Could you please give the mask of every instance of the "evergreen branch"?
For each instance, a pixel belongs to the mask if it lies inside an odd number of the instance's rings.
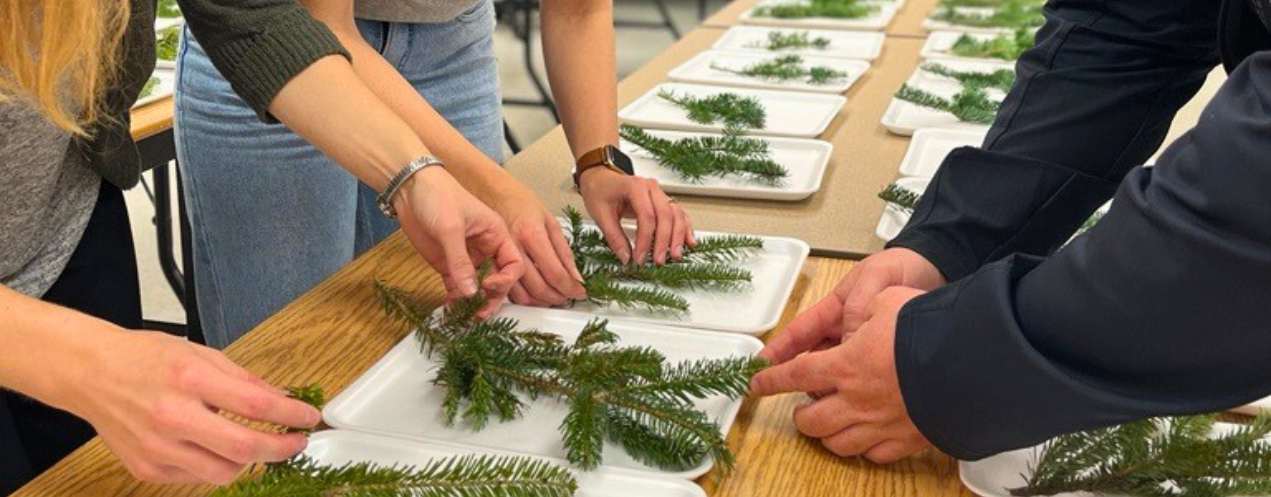
[[[751,273],[744,269],[717,263],[680,263],[661,266],[651,265],[631,265],[597,270],[593,275],[602,274],[608,278],[626,281],[642,282],[673,289],[702,289],[733,290],[749,284],[752,278]]]
[[[303,455],[285,463],[271,466],[254,479],[244,480],[213,492],[212,497],[541,497],[565,497],[574,495],[578,484],[568,470],[544,461],[521,457],[487,456],[468,455],[435,460],[417,468],[409,466],[385,466],[362,462],[337,466],[320,464]]]
[[[763,249],[764,243],[762,239],[758,237],[742,235],[719,235],[699,238],[697,245],[685,248],[685,260],[708,262],[722,262],[736,260],[753,255],[754,253]]]
[[[971,86],[985,88],[996,88],[1008,92],[1015,82],[1016,76],[1014,71],[1010,69],[999,69],[992,72],[964,71],[954,70],[943,64],[937,63],[926,63],[920,67],[924,71],[955,80],[966,86]]]
[[[758,99],[751,96],[744,97],[732,92],[724,92],[702,97],[690,95],[679,95],[671,91],[661,90],[656,94],[659,98],[672,103],[687,111],[689,119],[702,125],[722,124],[724,128],[753,129],[765,129],[766,111]]]
[[[796,49],[810,49],[825,50],[829,48],[832,40],[820,36],[812,38],[808,31],[796,31],[792,32],[778,31],[769,31],[765,42],[753,42],[745,46],[749,48],[765,49],[771,51],[778,51]]]
[[[690,306],[686,299],[669,291],[660,289],[620,285],[602,272],[586,278],[584,285],[587,295],[588,301],[600,305],[613,305],[626,310],[638,310],[656,313],[682,314],[688,312]]]
[[[752,12],[752,16],[785,19],[810,18],[814,17],[840,19],[859,19],[876,13],[879,9],[877,5],[860,2],[856,0],[806,0],[798,3],[787,3],[755,7]]]
[[[1030,5],[1039,5],[1044,4],[1045,0],[941,0],[939,6],[964,7],[996,7],[1008,2],[1017,1],[1023,2]]]
[[[992,124],[1000,107],[1000,103],[990,99],[983,89],[973,86],[965,87],[951,99],[942,98],[920,89],[905,84],[896,94],[896,98],[913,103],[917,105],[949,113],[957,117],[960,121],[981,124]]]
[[[183,15],[176,0],[158,0],[156,7],[156,17],[161,18],[179,18]]]
[[[1019,0],[1001,0],[994,7],[993,13],[988,15],[963,13],[958,10],[956,6],[944,4],[931,18],[957,25],[986,28],[1000,27],[1017,29],[1038,27],[1044,23],[1041,5],[1033,1]]]
[[[753,63],[740,69],[721,66],[713,63],[709,66],[715,70],[748,77],[767,80],[786,81],[797,79],[804,79],[806,83],[814,85],[822,85],[845,79],[848,73],[823,66],[804,67],[804,60],[800,55],[791,54]]]
[[[897,184],[893,183],[886,186],[877,196],[887,203],[893,205],[897,208],[906,213],[912,213],[922,195]]]
[[[761,139],[746,137],[738,130],[726,128],[723,136],[696,136],[672,140],[653,136],[640,127],[624,124],[619,128],[622,138],[648,152],[663,166],[675,172],[685,181],[697,183],[708,177],[742,176],[746,179],[765,184],[778,184],[788,175],[788,171],[772,159],[767,142]]]
[[[1074,492],[1139,496],[1201,496],[1220,497],[1271,492],[1271,443],[1264,438],[1271,432],[1271,417],[1261,416],[1248,425],[1240,427],[1225,435],[1214,436],[1215,415],[1142,420],[1119,426],[1063,435],[1047,443],[1036,456],[1031,475],[1026,478],[1026,485],[1008,490],[1015,496],[1032,496]]]
[[[962,57],[977,58],[991,58],[1012,61],[1018,59],[1023,52],[1033,47],[1035,40],[1033,33],[1028,29],[1020,29],[1011,34],[1002,34],[986,40],[981,40],[968,34],[964,34],[957,39],[950,49],[952,54]]]
[[[151,76],[143,86],[140,92],[139,91],[138,99],[144,98],[150,96],[159,83],[161,78]]]
[[[181,26],[171,26],[158,32],[156,42],[156,59],[166,61],[175,61],[179,45],[179,41]]]

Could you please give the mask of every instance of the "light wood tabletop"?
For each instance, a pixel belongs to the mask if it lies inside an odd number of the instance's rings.
[[[892,21],[884,31],[888,36],[911,37],[925,38],[928,31],[922,27],[923,23],[939,2],[939,0],[904,0],[905,2]],[[761,1],[759,0],[737,0],[726,5],[702,22],[702,26],[709,27],[725,28],[740,24],[739,18],[742,14]]]
[[[131,133],[134,139],[139,141],[167,130],[173,126],[174,101],[171,95],[132,110],[131,117]]]
[[[321,384],[331,396],[341,391],[405,336],[406,330],[383,316],[376,302],[371,282],[376,278],[413,291],[420,297],[437,303],[444,293],[438,276],[418,257],[400,232],[362,256],[226,349],[230,358],[276,385]],[[958,483],[955,461],[936,452],[890,466],[879,466],[857,459],[839,459],[796,432],[790,419],[793,408],[807,398],[798,394],[746,400],[728,438],[730,447],[738,454],[736,471],[721,479],[712,472],[698,480],[712,497],[829,496],[913,496],[934,497],[971,495]],[[212,489],[206,486],[165,486],[137,483],[97,438],[93,440],[13,495],[17,497],[54,497],[191,496],[204,495]],[[811,257],[782,318],[782,325],[826,294],[853,265],[851,261]]]

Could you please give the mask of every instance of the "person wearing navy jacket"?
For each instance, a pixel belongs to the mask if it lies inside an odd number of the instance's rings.
[[[1161,415],[1181,415],[1221,410],[1271,395],[1271,67],[1271,0],[1050,0],[1035,46],[1017,61],[1017,79],[981,148],[958,148],[946,158],[901,234],[883,251],[859,263],[832,294],[791,323],[762,353],[777,365],[757,375],[751,387],[756,394],[805,391],[817,399],[795,411],[795,426],[839,455],[860,455],[881,463],[903,458],[931,445],[960,459],[974,459],[1035,444],[1057,435]],[[1203,112],[1196,127],[1170,145],[1153,168],[1141,166],[1162,143],[1173,117],[1221,60],[1230,76]],[[1115,194],[1111,210],[1094,229],[1064,245],[1078,225]]]

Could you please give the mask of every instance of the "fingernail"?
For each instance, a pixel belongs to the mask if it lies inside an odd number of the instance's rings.
[[[471,296],[477,293],[478,290],[475,281],[470,279],[467,279],[460,284],[460,291],[466,296]]]
[[[618,255],[619,259],[624,265],[630,262],[630,252],[623,250]]]

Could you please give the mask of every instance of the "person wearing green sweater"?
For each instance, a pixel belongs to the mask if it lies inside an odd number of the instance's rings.
[[[154,65],[154,0],[44,0],[0,5],[0,25],[6,25],[0,57],[0,319],[0,488],[0,495],[15,490],[96,433],[132,474],[147,481],[228,483],[248,464],[287,459],[305,447],[303,435],[260,432],[221,416],[220,412],[296,428],[312,427],[321,419],[317,410],[291,398],[215,350],[159,333],[141,331],[139,292],[128,218],[120,191],[138,183],[142,161],[129,133],[129,111]],[[443,274],[451,298],[485,292],[494,310],[524,273],[522,258],[501,217],[463,188],[445,167],[431,166],[430,152],[411,127],[361,81],[336,37],[297,3],[277,0],[232,1],[191,0],[180,3],[188,21],[219,68],[266,119],[280,121],[323,150],[373,190],[388,193],[383,200],[422,256]],[[492,272],[477,289],[476,265],[492,261]]]
[[[374,207],[374,195],[328,155],[285,126],[264,122],[264,102],[239,88],[254,78],[238,69],[224,70],[226,54],[213,48],[212,34],[193,21],[179,52],[175,123],[184,190],[193,226],[194,275],[201,322],[210,346],[224,347],[397,228]],[[557,306],[586,296],[557,217],[532,192],[499,166],[504,156],[500,89],[493,47],[494,6],[491,0],[303,0],[300,4],[334,36],[335,45],[324,39],[306,40],[311,47],[347,48],[358,80],[402,119],[463,186],[501,215],[527,260],[525,277],[510,291],[513,303]],[[611,2],[584,0],[546,0],[541,3],[542,41],[547,71],[573,158],[618,144],[615,52]],[[597,166],[581,173],[578,184],[584,205],[604,233],[610,247],[622,258],[663,262],[680,256],[693,241],[688,216],[651,180]],[[635,236],[629,241],[619,223],[625,215],[638,219]],[[334,83],[322,98],[345,99]],[[571,167],[570,163],[536,164],[540,168]]]

